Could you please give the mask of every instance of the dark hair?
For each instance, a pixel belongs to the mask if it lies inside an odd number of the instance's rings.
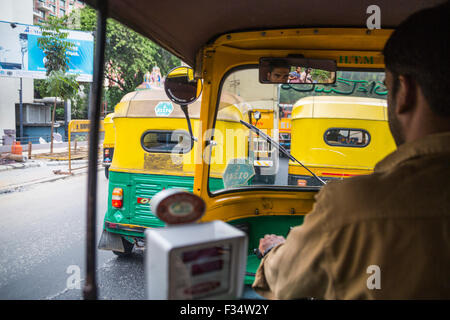
[[[393,94],[395,94],[398,87],[398,75],[404,75],[410,77],[416,81],[422,90],[426,100],[435,114],[442,116],[450,116],[450,33],[450,0],[443,4],[414,13],[399,25],[388,40],[383,51],[386,69],[392,72],[394,77]]]
[[[290,66],[288,62],[285,60],[274,60],[269,63],[269,72],[271,72],[276,68],[280,68],[289,69],[290,71]]]

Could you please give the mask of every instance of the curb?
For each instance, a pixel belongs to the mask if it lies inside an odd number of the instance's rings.
[[[1,194],[12,193],[17,191],[21,191],[24,188],[28,187],[32,185],[37,184],[48,182],[51,182],[59,180],[66,179],[70,177],[78,176],[89,173],[86,171],[88,170],[80,172],[74,173],[71,175],[62,175],[54,177],[41,179],[33,181],[27,182],[21,184],[8,186],[3,188],[0,188],[0,196]],[[102,171],[104,167],[99,167],[97,171]]]
[[[52,160],[48,161],[42,161],[32,162],[26,163],[28,162],[22,163],[18,162],[4,165],[0,165],[0,172],[5,171],[17,169],[23,169],[35,167],[47,166],[51,166],[68,165],[68,160]],[[73,160],[71,161],[72,165],[83,164],[87,164],[89,160]]]
[[[41,163],[37,162],[25,163],[21,163],[19,162],[17,163],[8,164],[4,165],[0,165],[0,172],[5,171],[17,169],[22,169],[34,167],[40,167],[41,165]]]

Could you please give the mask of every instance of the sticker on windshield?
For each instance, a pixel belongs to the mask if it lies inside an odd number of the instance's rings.
[[[248,159],[232,159],[228,164],[223,175],[223,182],[225,188],[230,188],[248,185],[248,182],[255,174],[254,166],[249,163]]]
[[[159,116],[165,117],[169,116],[172,112],[174,108],[171,102],[160,102],[156,105],[155,110],[155,112],[156,116],[161,117]]]

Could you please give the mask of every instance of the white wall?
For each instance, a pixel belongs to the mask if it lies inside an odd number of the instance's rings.
[[[19,98],[20,78],[12,78],[0,77],[0,138],[4,135],[3,130],[6,129],[15,129],[15,103],[19,103]],[[1,0],[0,7],[0,20],[3,21],[14,22],[33,25],[33,0]],[[33,102],[33,98],[34,94],[33,89],[33,79],[27,78],[23,78],[23,102]]]

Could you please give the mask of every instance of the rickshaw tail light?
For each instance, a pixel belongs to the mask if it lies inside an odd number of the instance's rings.
[[[303,179],[298,179],[297,181],[297,185],[300,186],[307,186],[307,181]]]
[[[112,206],[116,208],[121,208],[123,205],[123,189],[121,188],[114,188],[112,194]]]

